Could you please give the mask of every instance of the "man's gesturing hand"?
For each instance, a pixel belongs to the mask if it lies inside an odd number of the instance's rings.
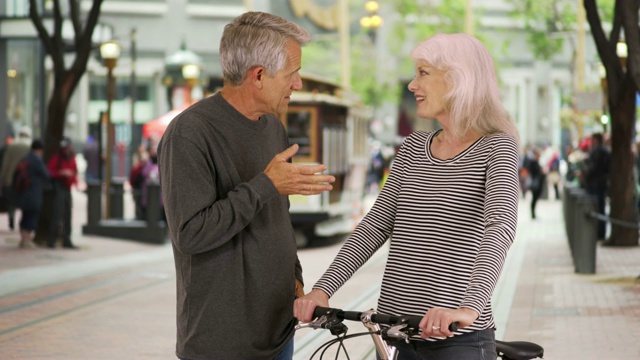
[[[276,155],[267,166],[264,172],[274,185],[280,195],[289,195],[293,194],[312,195],[318,194],[332,189],[331,183],[335,181],[334,177],[330,175],[315,174],[326,170],[326,166],[321,164],[317,165],[305,165],[293,164],[286,161],[296,154],[299,148],[296,143],[284,151]]]

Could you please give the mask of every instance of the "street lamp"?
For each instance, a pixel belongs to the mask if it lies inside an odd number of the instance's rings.
[[[113,40],[101,43],[100,50],[100,54],[104,64],[107,69],[107,110],[105,115],[102,120],[103,124],[106,129],[107,138],[106,147],[105,191],[107,195],[105,201],[105,211],[104,218],[110,217],[111,203],[110,195],[112,179],[112,156],[114,141],[114,134],[111,116],[111,105],[114,97],[115,89],[115,79],[113,75],[113,70],[115,67],[121,51],[121,47],[119,43]]]
[[[195,86],[199,82],[203,62],[200,56],[186,48],[186,44],[183,42],[179,50],[165,58],[165,76],[162,82],[167,86],[169,105],[170,110],[181,107],[187,103],[192,102],[191,92]]]
[[[194,88],[197,84],[201,73],[201,68],[199,64],[188,63],[183,65],[181,69],[182,75],[186,82],[188,89],[188,102],[193,103],[194,98],[193,94]]]
[[[372,43],[375,43],[377,29],[383,25],[383,20],[381,16],[377,14],[379,7],[379,3],[376,1],[367,1],[365,4],[365,8],[367,15],[363,16],[360,20],[360,24],[362,28],[366,29],[368,34],[371,39]]]
[[[625,69],[626,67],[627,58],[628,54],[627,44],[622,40],[620,40],[616,45],[616,54],[618,55],[622,68]]]

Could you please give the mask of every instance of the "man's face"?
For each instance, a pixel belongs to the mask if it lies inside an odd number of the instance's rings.
[[[286,113],[290,99],[291,93],[295,90],[300,90],[302,87],[302,81],[299,72],[301,65],[301,46],[293,40],[289,40],[285,47],[287,51],[287,58],[284,67],[276,73],[274,77],[269,76],[265,71],[264,86],[261,92],[263,103],[265,107],[264,112],[276,115]]]

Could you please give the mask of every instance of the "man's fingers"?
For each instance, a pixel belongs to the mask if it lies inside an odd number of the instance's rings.
[[[326,170],[326,166],[322,164],[317,164],[319,165],[297,165],[299,170],[300,174],[309,175],[316,174],[314,173],[319,173]]]
[[[293,145],[277,155],[278,159],[282,161],[286,161],[296,154],[299,148],[298,144],[293,144]]]

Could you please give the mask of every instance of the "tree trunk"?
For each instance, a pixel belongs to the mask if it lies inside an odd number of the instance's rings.
[[[52,92],[52,95],[48,105],[48,117],[46,127],[45,152],[43,157],[46,163],[59,147],[59,141],[63,136],[67,108],[71,93],[70,86],[64,86],[72,80],[69,76],[62,81],[57,82]],[[43,205],[38,224],[34,241],[38,244],[45,246],[51,229],[51,222],[53,218],[54,205],[53,186],[45,186],[43,197]]]
[[[611,143],[612,147],[610,174],[610,217],[615,220],[619,220],[630,225],[629,227],[611,222],[611,236],[604,244],[618,246],[638,246],[639,232],[638,227],[632,226],[638,224],[638,210],[636,200],[636,187],[633,170],[635,165],[632,149],[635,122],[636,100],[636,92],[632,82],[625,79],[620,87],[619,97],[616,104],[611,107],[612,111]]]

